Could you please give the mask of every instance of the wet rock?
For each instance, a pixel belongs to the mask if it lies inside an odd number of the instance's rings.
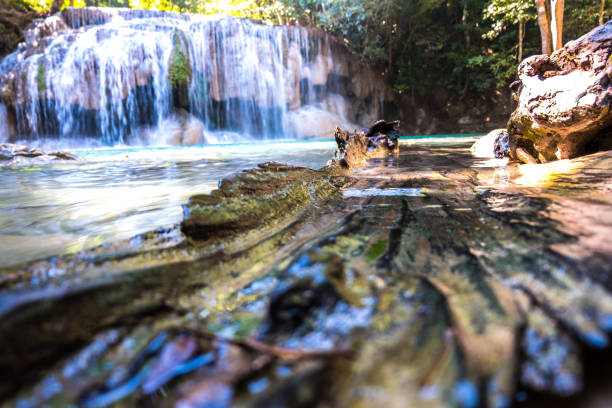
[[[279,283],[271,294],[267,312],[258,334],[259,339],[293,349],[320,350],[348,350],[351,346],[351,333],[357,329],[368,327],[375,302],[362,300],[355,290],[355,273],[349,278],[346,273],[343,258],[337,253],[317,250],[302,255],[278,276]]]
[[[61,11],[59,14],[68,26],[73,29],[77,29],[88,26],[101,25],[111,21],[115,14],[112,9],[95,8],[91,7],[87,7],[83,8],[67,8]]]
[[[350,133],[337,128],[334,135],[338,148],[334,159],[323,169],[319,171],[270,162],[261,164],[255,169],[247,170],[224,179],[219,183],[219,189],[208,195],[193,196],[184,207],[184,219],[181,225],[182,231],[191,238],[201,240],[224,237],[271,225],[291,217],[297,216],[306,209],[321,204],[339,193],[339,189],[349,181],[343,174],[344,169],[357,167],[363,165],[368,157],[387,154],[398,149],[397,129],[400,121],[390,122],[379,121],[368,133],[372,136],[368,137],[362,132]]]
[[[330,171],[317,171],[301,167],[290,166],[271,162],[261,164],[256,169],[246,170],[224,179],[219,183],[219,188],[208,195],[192,196],[184,207],[184,219],[181,225],[182,231],[191,238],[196,239],[220,238],[235,234],[244,233],[256,228],[262,228],[272,225],[290,217],[295,217],[308,208],[326,201],[338,193],[340,188],[349,180],[343,177],[334,177]]]
[[[321,324],[315,321],[317,314],[328,315],[342,298],[332,285],[333,280],[343,279],[344,273],[342,259],[337,256],[323,256],[319,254],[305,254],[290,267],[282,278],[280,283],[272,293],[266,319],[259,334],[262,339],[282,338],[286,341],[291,338],[303,337]],[[316,343],[315,347],[321,345]]]
[[[333,159],[327,164],[332,165],[336,163],[345,168],[353,168],[362,166],[368,158],[386,155],[390,153],[399,151],[399,140],[398,131],[400,121],[387,122],[383,120],[379,120],[366,132],[350,132],[337,127],[334,132],[334,138],[338,146]]]
[[[37,20],[28,26],[24,32],[25,40],[29,43],[42,40],[44,37],[55,36],[69,29],[64,20],[60,16],[57,15],[42,19]]]
[[[507,129],[497,129],[490,132],[486,135],[478,139],[471,147],[471,151],[476,157],[489,158],[503,158],[509,156],[509,145],[508,139],[509,135]]]
[[[562,332],[546,314],[533,305],[525,305],[524,307],[527,311],[528,324],[521,342],[521,348],[525,358],[521,368],[521,381],[523,385],[541,392],[549,391],[562,396],[572,395],[582,390],[583,386],[582,378],[583,370],[579,348],[570,336]]]
[[[337,127],[334,133],[334,138],[338,146],[338,150],[336,151],[333,159],[328,164],[333,165],[337,163],[344,168],[350,168],[359,167],[365,163],[368,146],[368,140],[363,132],[350,133]]]
[[[399,136],[398,131],[400,122],[398,121],[387,122],[383,120],[379,120],[370,128],[366,134],[366,137],[369,138],[369,150],[389,152],[395,152],[399,151]]]
[[[152,231],[150,245],[108,246],[1,271],[0,277],[15,272],[15,282],[1,286],[0,300],[0,384],[0,398],[6,406],[100,406],[114,404],[125,406],[285,406],[297,401],[305,406],[511,407],[517,386],[561,396],[579,392],[583,383],[582,351],[586,348],[606,348],[612,324],[610,213],[610,152],[538,166],[544,172],[526,181],[525,166],[474,167],[466,145],[404,146],[399,154],[373,161],[354,175],[353,187],[363,195],[295,204],[290,197],[299,197],[302,182],[317,195],[319,179],[332,183],[344,174],[335,166],[316,171],[269,162],[224,180],[214,194],[193,198],[191,205],[204,207],[202,230],[191,230],[186,240],[175,229],[169,242]],[[54,267],[65,269],[67,273],[32,284],[33,269],[42,273]],[[504,172],[507,182],[502,189],[487,181],[493,172]],[[338,132],[338,144],[348,151],[352,138]],[[235,237],[236,241],[204,242],[198,238]],[[225,221],[213,224],[213,211],[220,211]],[[275,216],[283,224],[269,232]],[[563,183],[553,174],[563,168]]]
[[[494,143],[494,157],[499,158],[509,157],[510,153],[509,140],[509,135],[506,129],[502,129],[496,136]]]
[[[387,136],[392,139],[397,139],[398,135],[397,130],[398,132],[400,122],[398,121],[387,122],[384,120],[379,120],[370,128],[366,134],[366,137],[375,137],[383,135]]]
[[[519,67],[520,88],[518,94],[519,105],[512,115],[508,125],[511,158],[530,163],[529,156],[542,163],[556,160],[572,158],[599,150],[608,149],[612,146],[612,86],[609,79],[612,74],[612,67],[608,58],[612,48],[612,21],[595,29],[576,40],[570,42],[549,56],[545,55],[533,56],[523,61]]]
[[[10,164],[18,164],[20,160],[35,159],[39,161],[42,160],[76,160],[77,157],[67,152],[45,152],[38,148],[31,148],[24,145],[8,144],[4,144],[0,144],[0,164],[8,162]]]

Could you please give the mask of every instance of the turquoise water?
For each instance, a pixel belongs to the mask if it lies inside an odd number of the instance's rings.
[[[76,162],[59,162],[51,164],[29,164],[0,168],[3,182],[0,186],[0,267],[67,253],[126,238],[166,225],[178,223],[182,218],[182,206],[191,194],[208,193],[216,187],[220,179],[234,172],[253,167],[265,161],[275,161],[314,168],[321,168],[332,156],[336,146],[331,140],[243,143],[216,145],[165,147],[123,147],[84,149],[68,149],[80,159]],[[472,135],[443,135],[426,137],[402,137],[402,143],[442,143],[472,140]]]

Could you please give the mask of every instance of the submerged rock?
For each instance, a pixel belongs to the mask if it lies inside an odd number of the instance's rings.
[[[612,20],[574,41],[570,42],[551,55],[537,55],[524,60],[519,67],[520,88],[518,95],[519,105],[512,115],[508,125],[511,157],[524,162],[547,162],[562,159],[572,158],[592,152],[612,148],[612,86],[610,79],[612,72],[609,56],[612,49]]]
[[[348,180],[342,177],[336,177],[329,171],[317,171],[305,168],[270,162],[261,164],[255,169],[247,170],[223,179],[216,190],[209,195],[192,196],[184,207],[184,219],[181,225],[182,232],[191,238],[201,240],[226,237],[233,234],[241,234],[257,228],[263,228],[287,218],[297,216],[307,208],[325,201],[338,192],[339,188]]]
[[[76,160],[77,157],[67,152],[45,152],[38,148],[32,148],[24,145],[10,144],[6,143],[4,144],[0,144],[0,164],[7,162],[10,164],[18,164],[19,159],[23,160],[34,159],[46,161],[53,160]]]
[[[511,407],[517,386],[562,396],[578,393],[588,380],[589,359],[583,360],[583,350],[607,348],[612,330],[612,280],[608,269],[612,260],[610,174],[612,151],[538,166],[535,174],[529,166],[476,167],[464,144],[402,146],[401,152],[372,160],[351,175],[351,189],[361,193],[339,195],[349,172],[336,162],[318,171],[270,162],[228,178],[209,196],[195,196],[185,208],[184,235],[174,226],[123,242],[1,270],[0,277],[0,400],[4,405],[27,406],[262,406]],[[369,156],[366,133],[337,132],[339,148]],[[507,182],[501,186],[490,181],[502,175]]]

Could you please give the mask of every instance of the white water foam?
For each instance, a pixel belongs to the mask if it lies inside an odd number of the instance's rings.
[[[9,131],[8,126],[8,122],[6,106],[5,105],[0,103],[0,143],[4,143],[4,142],[8,141]]]
[[[27,139],[46,139],[50,137],[74,140],[85,137],[95,138],[107,145],[127,143],[146,144],[193,144],[224,140],[229,134],[242,135],[239,139],[330,137],[335,126],[345,126],[363,117],[365,110],[374,117],[382,108],[383,90],[368,81],[351,81],[350,68],[325,34],[300,27],[271,26],[229,17],[185,15],[147,11],[96,9],[75,9],[62,12],[63,20],[56,16],[44,21],[45,29],[31,29],[26,37],[26,46],[4,63],[0,83],[7,80],[13,93],[17,133]],[[189,114],[201,121],[202,131],[187,135],[169,136],[160,133],[179,134],[175,116]],[[355,112],[346,100],[347,87],[357,87],[352,92],[372,105]],[[182,77],[190,80],[180,95],[172,90],[170,80]],[[53,36],[42,37],[42,32],[53,31]],[[42,53],[30,50],[42,48]]]

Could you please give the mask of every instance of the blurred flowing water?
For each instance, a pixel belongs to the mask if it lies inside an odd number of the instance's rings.
[[[182,206],[190,195],[209,192],[216,188],[219,180],[231,173],[254,167],[264,161],[275,161],[317,169],[322,167],[333,155],[337,145],[331,140],[312,140],[308,141],[262,141],[243,143],[191,146],[135,147],[122,147],[70,149],[80,159],[75,162],[37,163],[0,167],[3,182],[0,186],[0,267],[68,253],[126,238],[167,225],[181,222]],[[426,137],[403,137],[402,143],[433,144],[472,141],[472,135],[444,135]],[[66,146],[47,144],[46,148],[61,148]]]
[[[229,174],[271,160],[315,168],[321,168],[332,156],[335,145],[332,141],[312,141],[308,142],[268,142],[182,147],[157,147],[145,148],[125,147],[79,150],[71,150],[81,159],[76,162],[59,162],[54,164],[26,165],[0,168],[3,182],[0,186],[0,267],[50,256],[73,252],[89,247],[125,238],[166,225],[180,222],[182,215],[181,205],[193,194],[208,192],[216,188],[219,179]]]
[[[86,8],[68,9],[37,23],[25,32],[25,43],[16,51],[0,61],[0,97],[7,105],[11,125],[10,140],[68,139],[75,147],[84,137],[108,146],[125,143],[150,145],[215,143],[238,140],[319,137],[322,125],[328,131],[337,125],[371,122],[383,114],[385,86],[358,76],[342,51],[322,32],[305,28],[259,24],[251,20],[139,10]],[[176,131],[166,131],[184,126],[186,121],[192,127],[191,136],[172,136]],[[233,132],[229,140],[219,140],[218,130]],[[356,104],[354,95],[368,103]],[[0,128],[0,138],[9,132]],[[0,120],[4,110],[0,105]]]

